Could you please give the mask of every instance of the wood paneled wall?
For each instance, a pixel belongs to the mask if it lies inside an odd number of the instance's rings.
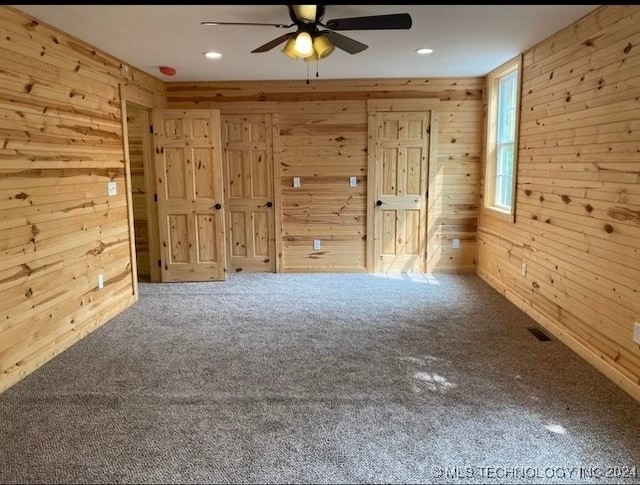
[[[0,392],[37,368],[134,302],[136,297],[131,265],[130,238],[130,212],[121,95],[149,105],[163,105],[165,88],[161,82],[82,42],[8,7],[0,7],[0,304]],[[118,195],[107,197],[108,181],[117,183]],[[97,290],[97,275],[104,274],[104,289]]]
[[[604,6],[524,53],[523,82],[515,225],[481,213],[479,228],[478,274],[527,312],[635,397],[640,400],[640,346],[632,341],[633,322],[640,321],[640,31],[640,6]],[[527,264],[527,275],[521,276],[522,262]]]
[[[282,266],[285,271],[366,271],[367,99],[418,98],[439,98],[437,160],[431,160],[431,170],[436,176],[436,192],[429,193],[429,203],[435,212],[429,244],[435,254],[429,254],[435,271],[460,272],[475,272],[478,193],[482,145],[482,78],[456,79],[381,79],[359,80],[314,80],[308,85],[303,81],[167,83],[167,100],[169,108],[214,108],[226,112],[277,112],[279,120],[275,128],[276,189],[281,197],[282,234]],[[349,187],[349,176],[357,176],[357,188]],[[293,188],[291,179],[300,176],[301,188]],[[452,249],[452,238],[460,238],[460,249]],[[321,239],[321,250],[313,250],[313,239]]]

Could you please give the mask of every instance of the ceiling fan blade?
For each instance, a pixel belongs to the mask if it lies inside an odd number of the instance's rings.
[[[251,51],[251,53],[260,53],[265,52],[270,50],[292,37],[297,33],[292,32],[283,35]]]
[[[396,29],[410,29],[412,25],[412,17],[407,13],[395,14],[371,16],[366,16],[329,20],[324,27],[334,30],[373,30]]]
[[[368,46],[355,40],[338,33],[331,31],[322,31],[333,45],[351,54],[355,54],[363,51],[368,48]]]
[[[231,25],[254,26],[270,26],[280,28],[289,28],[296,24],[287,25],[283,24],[260,23],[242,22],[230,22],[208,21],[202,21],[201,25],[213,26],[218,25]]]

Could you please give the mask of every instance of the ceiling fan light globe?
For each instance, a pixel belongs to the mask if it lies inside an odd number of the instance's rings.
[[[313,40],[313,48],[318,59],[322,59],[327,57],[334,51],[335,47],[329,40],[325,35],[318,35]]]
[[[282,50],[283,53],[289,57],[295,60],[299,59],[298,55],[295,49],[295,39],[291,37],[286,43]]]
[[[309,33],[305,32],[300,32],[295,39],[294,49],[298,57],[305,58],[312,56],[314,52],[312,39]]]
[[[317,10],[317,5],[294,5],[293,8],[295,13],[298,18],[309,23],[315,22],[316,18]]]
[[[318,61],[319,59],[317,52],[314,51],[312,55],[305,58],[303,60],[306,62]]]

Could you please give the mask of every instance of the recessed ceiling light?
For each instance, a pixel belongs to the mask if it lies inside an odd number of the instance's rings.
[[[222,54],[213,51],[209,51],[204,53],[205,57],[206,57],[209,59],[218,59],[222,57]]]
[[[433,52],[433,49],[427,48],[421,48],[416,50],[417,53],[420,54],[424,55],[429,54]]]

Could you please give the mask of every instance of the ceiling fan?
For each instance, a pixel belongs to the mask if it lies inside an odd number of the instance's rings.
[[[287,5],[291,24],[283,24],[244,22],[231,22],[209,21],[201,22],[202,25],[227,25],[268,26],[285,29],[296,26],[296,31],[284,34],[251,51],[253,53],[266,52],[287,41],[281,52],[295,59],[316,60],[327,57],[336,47],[350,54],[356,54],[367,49],[367,45],[341,34],[335,31],[360,30],[410,29],[412,25],[411,16],[407,13],[355,17],[335,19],[324,22],[325,6],[321,5]]]

